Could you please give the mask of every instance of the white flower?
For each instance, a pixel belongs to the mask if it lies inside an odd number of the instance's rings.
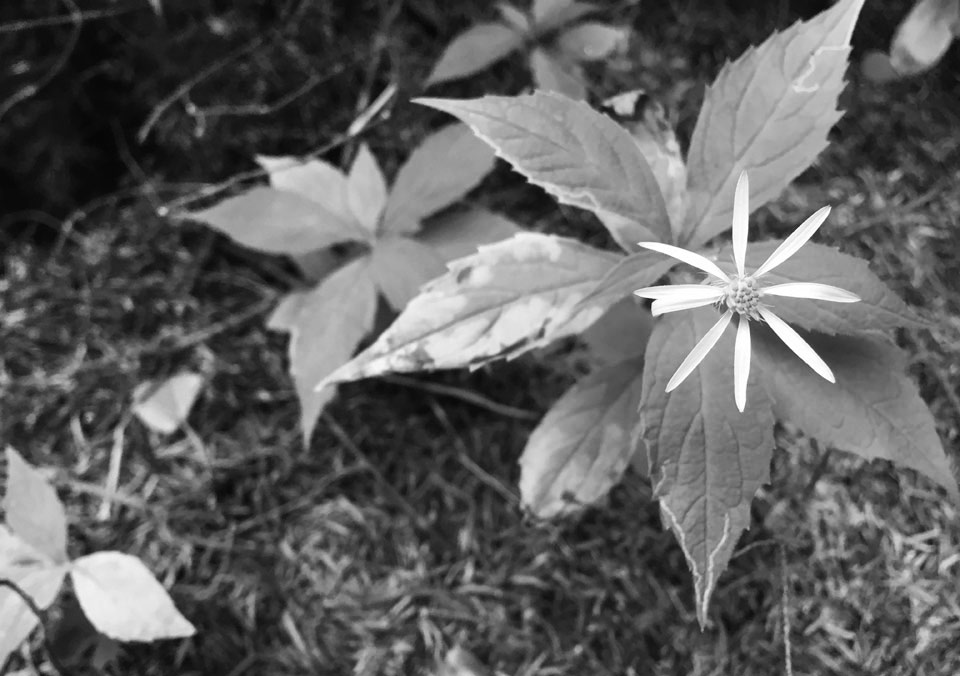
[[[654,300],[651,308],[653,316],[713,304],[726,307],[726,311],[690,352],[667,384],[666,391],[671,392],[695,369],[723,334],[735,313],[738,317],[734,362],[735,399],[738,409],[743,412],[746,400],[746,390],[750,364],[750,320],[765,321],[786,345],[818,374],[831,382],[835,382],[834,375],[828,366],[794,330],[761,302],[765,296],[781,296],[839,302],[856,302],[861,299],[854,294],[836,287],[817,283],[786,283],[763,286],[762,277],[788,259],[817,231],[829,214],[830,207],[823,207],[811,216],[780,245],[759,268],[749,275],[745,274],[744,266],[748,234],[749,194],[747,173],[742,172],[735,191],[733,215],[733,251],[737,274],[729,276],[712,261],[699,254],[674,246],[657,242],[641,242],[640,246],[668,255],[702,270],[710,276],[703,284],[682,284],[648,287],[634,291],[637,296]]]

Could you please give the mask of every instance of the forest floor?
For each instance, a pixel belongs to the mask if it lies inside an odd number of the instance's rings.
[[[519,509],[517,459],[531,428],[582,367],[570,346],[479,370],[347,384],[320,421],[309,449],[302,446],[284,336],[266,331],[265,320],[279,295],[298,283],[290,263],[241,249],[201,227],[165,221],[157,212],[196,196],[198,189],[256,169],[254,155],[305,155],[337,138],[389,82],[400,86],[388,119],[377,121],[363,136],[390,171],[442,116],[409,103],[447,40],[470,24],[493,15],[486,2],[396,1],[245,3],[160,0],[162,19],[145,3],[83,3],[76,43],[71,22],[33,21],[63,14],[64,4],[41,1],[0,9],[0,47],[11,97],[33,83],[41,88],[4,108],[0,128],[0,256],[0,441],[50,469],[71,518],[71,554],[114,548],[143,558],[199,632],[192,640],[121,646],[100,673],[157,675],[432,674],[450,646],[463,645],[494,673],[513,676],[783,674],[788,653],[794,674],[960,674],[960,521],[946,494],[918,475],[823,448],[789,427],[779,428],[771,482],[754,501],[753,520],[714,596],[706,632],[697,626],[688,569],[674,535],[663,530],[648,485],[630,473],[606,500],[568,520],[538,524]],[[821,205],[834,205],[821,240],[858,256],[939,328],[897,335],[952,458],[957,458],[960,407],[960,62],[956,48],[938,68],[911,81],[880,86],[863,81],[854,65],[842,104],[846,111],[819,162],[754,218],[763,236],[783,235]],[[611,3],[605,18],[637,30],[624,65],[591,69],[593,96],[642,87],[668,104],[683,146],[689,138],[704,89],[727,59],[829,2]],[[472,197],[531,229],[602,241],[601,227],[589,214],[561,206],[502,165]],[[208,380],[190,421],[194,435],[158,437],[130,420],[131,393],[140,382],[190,368]],[[96,673],[82,627],[56,620],[75,618],[69,590],[50,619],[53,645],[78,674]],[[530,82],[522,63],[510,59],[478,77],[437,89],[438,96],[521,92]],[[905,8],[891,0],[867,3],[854,38],[854,64],[866,48],[884,48]],[[122,448],[121,499],[101,509],[110,457]],[[26,653],[45,670],[46,648],[38,638]],[[325,154],[335,164],[356,139]]]

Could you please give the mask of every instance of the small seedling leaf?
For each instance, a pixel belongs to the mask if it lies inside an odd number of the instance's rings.
[[[245,246],[273,254],[298,255],[344,242],[369,240],[369,236],[357,223],[343,219],[318,203],[294,193],[266,187],[255,187],[247,192],[227,199],[209,209],[185,214],[190,218],[205,223]]]
[[[596,61],[605,59],[616,54],[621,54],[626,51],[630,37],[629,29],[596,22],[584,22],[561,32],[556,41],[557,48],[569,58],[578,61]]]
[[[346,264],[300,298],[300,308],[290,326],[289,358],[291,375],[294,381],[301,409],[301,426],[305,444],[309,441],[319,414],[336,393],[334,387],[321,391],[314,391],[315,384],[351,358],[360,342],[372,329],[377,305],[377,292],[368,269],[370,259],[365,257]]]
[[[179,429],[186,421],[204,382],[202,375],[191,373],[179,373],[163,381],[149,381],[139,384],[133,394],[134,403],[133,410],[138,419],[151,429],[162,434],[171,434]]]
[[[530,54],[529,61],[535,84],[537,89],[561,94],[574,100],[585,100],[587,96],[587,91],[583,69],[574,62],[555,50],[544,48],[535,48]]]
[[[742,170],[750,171],[750,208],[755,210],[777,196],[794,178],[807,169],[827,144],[827,134],[842,114],[836,109],[838,97],[843,88],[851,34],[864,0],[841,0],[824,12],[773,35],[758,47],[749,49],[737,61],[726,64],[708,90],[692,136],[687,161],[691,202],[686,237],[696,247],[731,227],[734,187]]]
[[[718,319],[717,313],[708,307],[669,315],[657,321],[647,348],[640,419],[655,496],[660,500],[662,519],[677,536],[694,579],[697,614],[701,626],[705,625],[710,598],[742,531],[750,526],[750,504],[755,493],[769,479],[769,465],[774,446],[774,416],[764,390],[758,386],[755,370],[750,381],[748,404],[743,414],[737,410],[734,400],[734,332],[732,324],[696,370],[674,391],[665,393],[666,383],[689,352]]]
[[[563,203],[590,210],[597,214],[610,216],[613,223],[611,233],[620,245],[628,251],[637,250],[637,242],[652,239],[666,241],[670,239],[669,219],[655,176],[628,132],[610,118],[592,109],[586,103],[548,92],[514,97],[488,96],[474,100],[420,99],[421,103],[447,112],[464,121],[518,171]]]
[[[372,252],[369,270],[371,277],[392,308],[398,312],[402,311],[409,301],[418,294],[419,290],[426,282],[446,272],[444,261],[432,248],[413,239],[398,237],[384,237],[377,242]]]
[[[462,78],[481,71],[523,46],[524,37],[521,33],[504,24],[491,22],[477,24],[455,37],[447,46],[425,82],[427,87],[443,82]]]
[[[510,239],[481,247],[478,253],[452,262],[446,274],[428,283],[373,345],[329,376],[328,382],[355,380],[392,372],[406,372],[477,366],[494,359],[515,356],[567,334],[572,325],[571,310],[613,263],[616,256],[570,239],[534,233],[521,233]],[[578,322],[593,323],[606,307],[590,307],[579,314]]]
[[[452,124],[429,136],[412,153],[399,170],[385,210],[382,228],[384,233],[401,234],[417,232],[423,219],[456,202],[477,185],[494,168],[495,156],[489,146],[475,136],[465,124]]]
[[[152,641],[160,639],[189,637],[195,633],[195,628],[178,611],[164,588],[141,561],[134,556],[114,551],[92,553],[76,560],[70,566],[70,574],[77,600],[91,624],[102,634],[119,641]]]
[[[957,483],[937,432],[934,418],[918,393],[915,384],[905,374],[905,357],[900,350],[886,343],[861,337],[804,334],[804,338],[830,367],[836,378],[836,383],[830,383],[815,373],[764,326],[754,333],[753,345],[763,384],[772,400],[774,415],[798,426],[806,433],[839,449],[855,453],[867,459],[883,459],[918,471],[946,488],[954,500],[960,500]]]
[[[482,208],[473,208],[452,212],[439,217],[427,226],[418,236],[418,240],[434,249],[438,256],[445,262],[477,253],[479,246],[507,239],[523,231],[518,225],[504,217]]]
[[[639,357],[599,369],[577,382],[554,404],[531,435],[520,460],[521,469],[520,490],[523,504],[539,517],[547,518],[577,510],[605,496],[623,474],[635,451],[632,434],[637,418],[642,386],[643,358]]]
[[[347,201],[356,220],[370,233],[375,233],[378,229],[381,215],[387,202],[387,184],[377,161],[365,143],[361,144],[347,178]]]
[[[857,294],[863,300],[855,303],[836,303],[799,298],[765,296],[764,301],[782,320],[806,329],[832,334],[865,335],[885,335],[892,329],[900,327],[922,328],[927,324],[873,273],[865,260],[844,254],[829,246],[807,243],[797,253],[763,277],[764,286],[792,282],[816,282],[835,286]],[[773,240],[754,243],[748,247],[746,270],[757,269],[782,241]],[[732,250],[728,246],[720,255],[718,265],[728,273],[735,271]]]
[[[55,491],[42,474],[26,462],[16,450],[8,446],[6,454],[8,476],[5,496],[3,501],[6,523],[13,533],[55,563],[63,563],[68,560],[66,550],[67,526],[64,508]]]

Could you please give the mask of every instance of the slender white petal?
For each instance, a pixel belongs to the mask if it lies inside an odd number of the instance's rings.
[[[770,271],[792,256],[797,250],[803,246],[825,221],[831,209],[827,206],[820,209],[811,216],[792,233],[752,275],[758,277]]]
[[[656,317],[667,313],[690,309],[693,309],[709,305],[717,301],[710,298],[698,298],[688,299],[680,298],[678,299],[663,299],[655,300],[651,306],[651,312],[652,316]]]
[[[733,315],[732,311],[727,311],[720,318],[694,347],[668,382],[665,391],[670,392],[682,383],[701,362],[719,339],[729,324]]]
[[[844,303],[860,302],[861,298],[855,294],[834,286],[817,283],[784,283],[761,288],[761,295],[768,295],[811,299]]]
[[[724,295],[724,291],[718,287],[699,284],[677,284],[648,287],[635,290],[634,294],[642,298],[655,299],[706,299],[717,300]]]
[[[834,384],[835,378],[831,370],[823,360],[818,356],[810,345],[800,337],[798,333],[782,320],[766,308],[761,307],[759,311],[762,317],[770,327],[789,348],[818,374],[830,382]]]
[[[711,275],[721,281],[725,282],[729,281],[729,277],[713,262],[701,255],[672,245],[655,242],[640,242],[639,246],[668,255],[676,259],[689,264]]]
[[[735,390],[735,400],[738,408],[741,413],[745,410],[747,385],[750,367],[751,347],[751,341],[749,321],[741,315],[738,320],[738,326],[735,345],[734,372]]]
[[[732,224],[732,232],[733,252],[737,270],[739,276],[744,276],[744,269],[748,235],[749,209],[749,184],[747,172],[743,171],[740,175],[737,183],[734,200]]]

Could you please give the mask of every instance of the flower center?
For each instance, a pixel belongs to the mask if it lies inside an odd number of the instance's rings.
[[[734,277],[727,286],[722,300],[729,309],[739,314],[755,319],[759,317],[758,311],[760,304],[760,297],[757,280],[751,276],[740,277]]]

